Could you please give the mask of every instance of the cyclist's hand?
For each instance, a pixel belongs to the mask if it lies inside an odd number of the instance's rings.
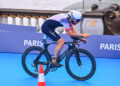
[[[86,33],[84,33],[83,36],[84,37],[86,38],[90,36],[90,34]]]

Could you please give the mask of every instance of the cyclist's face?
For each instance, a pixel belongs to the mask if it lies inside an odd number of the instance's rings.
[[[76,20],[78,21],[72,21],[72,24],[76,25],[77,24],[78,24],[80,20]]]

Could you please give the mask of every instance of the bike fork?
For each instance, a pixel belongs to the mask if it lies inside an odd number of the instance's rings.
[[[76,50],[76,54],[75,55],[78,65],[78,66],[82,65],[81,58],[80,60],[80,55],[77,49]]]

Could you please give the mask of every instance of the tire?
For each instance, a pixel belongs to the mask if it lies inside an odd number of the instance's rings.
[[[78,50],[80,57],[80,58],[82,65],[79,66],[77,63],[77,61],[75,57],[76,52],[75,51],[74,49],[73,49],[66,58],[65,62],[65,66],[68,73],[71,77],[75,79],[80,81],[84,81],[90,79],[94,74],[96,70],[96,62],[94,58],[91,53],[86,50],[82,49],[78,49]],[[88,72],[87,69],[88,69],[90,70]],[[92,65],[88,65],[90,63]],[[87,66],[89,67],[87,68],[86,66]],[[82,70],[83,69],[84,69],[86,70]],[[89,63],[87,62],[89,61]]]
[[[35,67],[32,66],[34,58],[35,60],[38,55],[38,53],[40,53],[43,49],[43,48],[35,46],[33,46],[31,47],[26,49],[22,56],[22,64],[23,68],[27,74],[28,74],[33,77],[37,78],[38,76],[38,72],[39,71],[35,72]],[[41,54],[43,55],[39,57],[39,61],[43,61],[44,59],[44,62],[47,62],[51,60],[50,58],[45,51]],[[43,65],[44,71],[45,76],[49,71],[49,67],[48,69],[47,65]],[[36,65],[38,66],[37,70],[39,70],[38,67],[39,69],[39,64]],[[33,72],[32,70],[33,68]]]

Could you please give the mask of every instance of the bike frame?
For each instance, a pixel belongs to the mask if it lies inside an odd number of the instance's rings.
[[[77,49],[74,43],[72,42],[66,42],[64,43],[68,45],[68,48],[60,55],[58,55],[59,60],[61,61],[68,55],[71,50],[75,49],[77,52]],[[52,58],[48,50],[48,46],[52,44],[57,44],[57,42],[52,42],[48,43],[46,39],[43,39],[44,49],[47,53],[50,58],[52,59]]]
[[[87,80],[92,77],[95,72],[96,68],[96,63],[94,58],[91,53],[84,49],[81,49],[76,46],[76,45],[80,46],[79,45],[78,43],[83,40],[80,40],[84,37],[81,38],[77,37],[72,37],[71,35],[71,37],[73,40],[69,42],[66,42],[64,43],[68,45],[68,49],[67,47],[64,52],[59,56],[58,57],[57,63],[59,63],[61,61],[65,58],[65,67],[69,75],[73,78],[77,80]],[[44,43],[43,47],[35,46],[30,47],[27,49],[26,50],[23,54],[22,59],[22,65],[25,71],[30,75],[34,77],[38,77],[38,68],[39,64],[41,64],[45,66],[44,70],[45,74],[45,75],[50,71],[56,71],[58,67],[56,64],[56,63],[52,62],[52,56],[51,56],[49,51],[48,46],[52,44],[57,44],[57,42],[47,42],[47,40],[46,39],[42,39],[43,43],[42,41],[43,45]],[[77,70],[77,73],[78,71],[82,64],[81,60],[81,56],[84,54],[87,55],[90,60],[92,64],[91,70],[90,71],[88,75],[88,72],[86,76],[86,74],[81,76],[81,74],[79,77],[78,73],[77,74],[73,72],[72,73],[71,66],[74,63],[70,61],[75,61],[75,62],[77,61],[77,63],[74,64],[77,65],[78,65],[79,68]],[[31,71],[31,67],[30,70],[27,62],[27,61],[30,62],[30,65],[35,68],[35,72]],[[30,58],[26,56],[32,55],[32,57],[35,56],[32,62],[32,63],[31,65],[31,61],[25,59]],[[40,53],[35,53],[31,51],[36,51]],[[80,71],[82,71],[81,69]],[[86,41],[85,42],[86,44]],[[83,71],[84,73],[84,70]]]

